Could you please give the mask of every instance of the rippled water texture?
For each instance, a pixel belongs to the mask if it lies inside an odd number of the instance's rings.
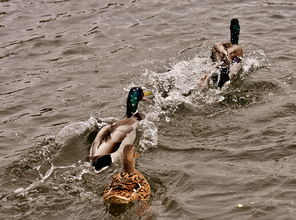
[[[42,1],[0,0],[0,124],[0,182],[0,219],[226,219],[295,219],[296,175],[296,126],[296,36],[296,4],[294,0],[240,1],[203,0],[199,1],[142,1],[136,0],[106,1],[46,0]],[[130,86],[143,86],[155,93],[154,98],[149,102],[140,104],[139,111],[147,115],[140,125],[136,146],[141,155],[137,162],[137,168],[147,177],[152,189],[152,196],[147,209],[136,203],[127,207],[112,208],[103,203],[101,196],[112,175],[122,169],[119,163],[100,173],[96,173],[87,161],[88,149],[97,131],[104,125],[122,117],[125,111],[126,96]],[[203,73],[211,69],[209,51],[214,42],[229,40],[229,20],[234,17],[239,18],[241,26],[240,44],[246,52],[239,77],[224,91],[210,90],[202,93],[196,90],[196,83]]]

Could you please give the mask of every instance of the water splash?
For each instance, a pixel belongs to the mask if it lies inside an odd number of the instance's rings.
[[[212,73],[217,70],[214,68],[210,59],[199,55],[188,61],[182,61],[172,65],[169,71],[160,73],[148,70],[146,70],[138,83],[132,83],[128,86],[141,86],[149,90],[154,92],[154,103],[147,110],[146,118],[141,123],[143,134],[140,141],[141,148],[144,149],[155,147],[157,143],[158,122],[163,118],[166,122],[170,122],[171,118],[181,105],[184,105],[191,108],[197,108],[204,104],[208,104],[219,103],[225,100],[224,93],[225,89],[210,89],[205,92],[199,91],[197,88],[197,82],[201,80],[205,73]],[[246,55],[239,70],[239,77],[242,79],[246,78],[249,73],[264,66],[267,60],[263,50],[256,50]]]
[[[250,71],[254,71],[263,67],[268,64],[269,61],[265,54],[263,50],[258,49],[258,50],[251,51],[245,58],[243,64],[243,68],[242,66],[243,71],[242,72],[243,76],[246,76]]]
[[[68,142],[74,138],[77,137],[83,136],[85,134],[104,126],[106,123],[102,121],[97,121],[94,117],[90,117],[89,120],[88,120],[84,122],[75,122],[71,123],[63,128],[57,135],[55,139],[55,142],[59,145],[61,146],[67,144],[67,142]]]
[[[144,74],[145,86],[152,89],[155,93],[155,104],[161,112],[158,113],[168,116],[176,111],[178,105],[182,103],[195,106],[193,101],[192,103],[192,98],[191,94],[196,88],[197,81],[201,78],[203,73],[211,69],[211,67],[208,63],[208,59],[199,57],[196,57],[191,60],[187,61],[182,61],[172,66],[170,71],[163,73],[158,73],[151,71],[146,70]]]
[[[65,166],[61,166],[55,167],[52,163],[51,166],[46,172],[44,175],[40,172],[40,166],[35,167],[39,174],[39,178],[28,186],[28,187],[25,188],[21,187],[15,190],[14,193],[20,196],[24,196],[31,190],[39,186],[40,184],[45,183],[46,180],[51,176],[54,171],[54,170],[59,169],[74,168],[77,166],[75,165]]]
[[[98,120],[91,116],[89,120],[82,122],[77,122],[71,123],[63,128],[57,135],[56,137],[47,138],[42,142],[33,147],[31,151],[24,155],[20,160],[13,164],[7,170],[10,177],[22,179],[22,178],[26,179],[27,174],[36,176],[32,183],[26,187],[20,187],[14,190],[14,195],[18,198],[25,198],[30,200],[38,194],[40,188],[43,190],[54,190],[61,195],[69,193],[63,189],[66,188],[71,188],[72,192],[77,191],[84,199],[87,195],[93,197],[82,187],[76,187],[77,184],[82,185],[85,174],[95,175],[93,167],[87,162],[81,162],[81,155],[79,160],[69,165],[56,165],[54,161],[61,151],[70,146],[70,154],[74,147],[72,143],[73,140],[82,139],[87,139],[90,134],[94,131],[96,131],[108,123],[114,121],[114,118],[98,119]],[[71,182],[75,182],[75,185],[67,185]],[[7,197],[15,198],[11,194]],[[79,143],[77,147],[82,147]]]
[[[139,142],[140,149],[143,151],[156,146],[158,142],[158,123],[159,119],[158,114],[157,114],[153,111],[148,113],[147,114],[145,118],[145,119],[140,122],[140,129],[138,129],[142,132],[142,136]]]

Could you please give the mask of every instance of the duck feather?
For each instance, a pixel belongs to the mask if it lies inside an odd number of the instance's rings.
[[[123,172],[117,174],[113,176],[112,182],[110,186],[105,189],[103,199],[112,203],[116,203],[125,204],[135,200],[148,200],[150,197],[150,190],[151,192],[150,186],[146,179],[140,172],[136,171],[135,173],[131,174],[130,174]]]
[[[97,135],[91,146],[90,151],[90,155],[88,156],[92,159],[99,156],[114,153],[120,150],[120,154],[122,152],[121,148],[127,144],[132,144],[134,140],[136,135],[135,132],[138,122],[136,118],[132,117],[130,118],[125,118],[114,123],[110,125],[107,125],[100,130]]]

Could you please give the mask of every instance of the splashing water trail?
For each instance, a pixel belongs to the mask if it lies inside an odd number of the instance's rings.
[[[39,192],[39,188],[55,190],[58,194],[65,195],[64,187],[70,187],[74,191],[83,194],[87,194],[87,191],[81,187],[75,186],[83,184],[83,179],[85,174],[95,175],[93,168],[88,162],[81,162],[81,156],[83,148],[81,143],[74,144],[72,143],[79,139],[86,139],[90,133],[99,129],[111,121],[114,121],[114,118],[109,118],[97,120],[93,117],[90,117],[90,119],[83,122],[73,122],[66,126],[58,133],[56,137],[50,137],[44,140],[44,143],[40,143],[35,146],[32,151],[27,154],[24,158],[19,161],[19,167],[25,167],[30,165],[31,169],[29,172],[33,173],[36,178],[31,184],[26,187],[20,187],[14,190],[15,196],[23,198],[29,198]],[[65,158],[64,154],[71,154],[71,157],[75,157],[76,152],[79,156],[78,159],[74,158],[69,165],[55,165],[59,162],[58,157]],[[25,176],[26,170],[19,168],[18,172],[15,171],[15,167],[10,170],[10,174],[22,172]],[[75,182],[74,185],[69,186],[69,182]]]
[[[253,71],[263,67],[268,64],[269,61],[265,54],[263,50],[255,50],[251,52],[250,52],[244,60],[242,70],[243,68],[243,76],[247,75],[250,71]]]
[[[39,186],[40,184],[45,183],[46,180],[53,174],[54,170],[58,169],[62,169],[75,168],[76,166],[77,165],[63,166],[57,166],[57,167],[52,164],[51,165],[51,166],[46,172],[44,175],[40,172],[40,167],[42,166],[38,166],[35,168],[38,172],[40,177],[35,181],[27,187],[25,188],[21,187],[15,190],[14,193],[20,196],[24,196],[31,190]]]
[[[179,62],[172,66],[169,71],[160,73],[148,70],[144,72],[140,85],[154,92],[154,101],[153,106],[150,106],[146,118],[142,121],[141,125],[143,132],[140,142],[141,149],[145,149],[157,146],[157,139],[158,123],[162,118],[168,123],[181,104],[194,108],[199,106],[202,104],[209,104],[222,102],[225,98],[223,95],[224,90],[210,89],[206,92],[199,91],[197,88],[197,82],[202,79],[205,73],[211,73],[216,70],[213,66],[210,59],[197,55],[191,60]],[[267,59],[263,51],[261,50],[256,50],[246,55],[241,66],[238,70],[240,79],[245,79],[250,72],[263,67]],[[139,84],[131,83],[130,86],[139,86]]]

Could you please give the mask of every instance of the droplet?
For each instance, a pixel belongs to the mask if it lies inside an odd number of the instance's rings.
[[[19,188],[14,191],[14,193],[18,194],[24,191],[25,189],[22,187]]]

